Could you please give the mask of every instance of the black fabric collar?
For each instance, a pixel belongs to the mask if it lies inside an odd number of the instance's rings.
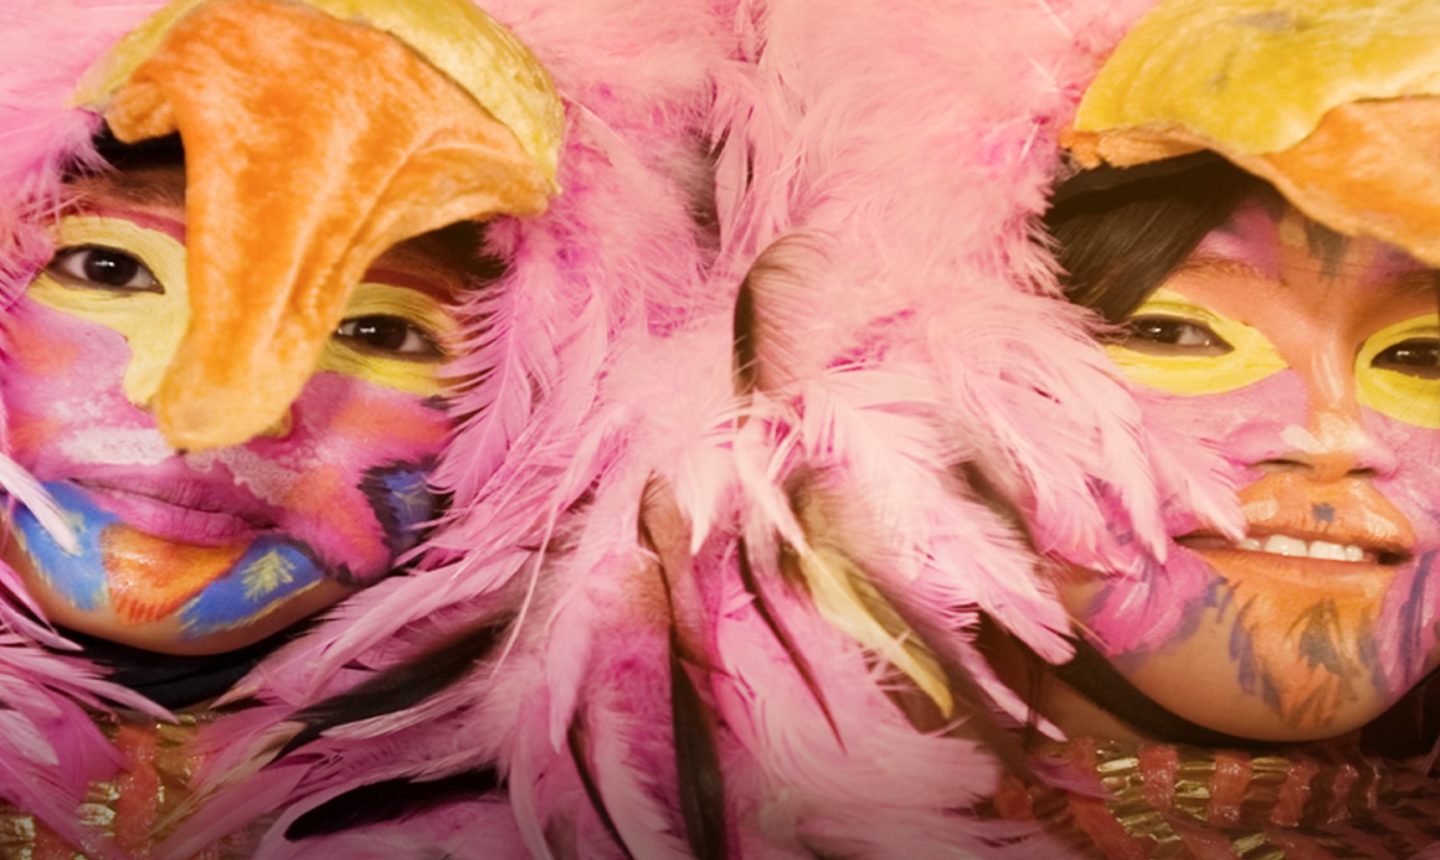
[[[83,646],[85,656],[109,672],[109,680],[128,688],[168,709],[181,709],[199,704],[223,694],[269,654],[298,635],[304,624],[239,650],[207,656],[178,656],[146,651],[65,630],[66,637]]]
[[[1144,734],[1162,741],[1201,747],[1223,747],[1255,750],[1274,748],[1276,744],[1237,736],[1213,730],[1190,721],[1168,710],[1144,694],[1122,675],[1088,642],[1073,639],[1075,657],[1068,663],[1054,667],[1056,675],[1084,697]]]

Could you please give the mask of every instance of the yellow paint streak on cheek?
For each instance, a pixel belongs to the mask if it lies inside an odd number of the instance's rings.
[[[318,370],[343,373],[375,384],[425,397],[439,395],[445,390],[439,374],[444,362],[437,357],[402,355],[365,351],[337,336],[326,346]],[[358,287],[345,313],[346,320],[372,316],[384,316],[402,319],[424,332],[442,347],[455,337],[458,326],[450,313],[439,301],[419,291],[385,284],[366,282]]]
[[[62,249],[89,246],[115,249],[135,256],[152,272],[164,290],[160,292],[118,289],[75,282],[66,277],[46,272],[30,286],[28,296],[46,307],[107,327],[121,334],[130,346],[131,359],[125,370],[123,385],[126,398],[139,407],[148,405],[179,346],[190,318],[185,272],[186,254],[184,246],[169,235],[122,219],[93,216],[73,216],[63,219],[58,229],[57,246]]]

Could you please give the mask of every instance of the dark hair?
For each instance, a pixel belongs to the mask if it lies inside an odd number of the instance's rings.
[[[1101,168],[1079,173],[1056,186],[1053,205],[1042,221],[1055,240],[1065,293],[1072,302],[1091,308],[1112,324],[1125,319],[1194,249],[1206,234],[1219,225],[1246,197],[1268,186],[1213,154],[1205,153],[1137,168]]]

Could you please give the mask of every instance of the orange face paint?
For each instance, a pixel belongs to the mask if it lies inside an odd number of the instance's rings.
[[[1237,210],[1162,284],[1167,303],[1142,305],[1135,340],[1159,331],[1166,342],[1122,344],[1145,374],[1119,363],[1141,391],[1147,422],[1181,428],[1224,454],[1238,478],[1247,534],[1236,542],[1201,529],[1177,536],[1169,559],[1150,568],[1139,581],[1114,580],[1078,600],[1082,622],[1146,692],[1179,713],[1225,731],[1270,738],[1322,737],[1370,719],[1434,663],[1439,603],[1431,595],[1431,566],[1440,549],[1440,464],[1429,454],[1440,446],[1436,431],[1361,402],[1361,381],[1376,373],[1424,379],[1436,374],[1437,338],[1413,322],[1435,312],[1434,272],[1403,253],[1373,241],[1348,239],[1309,221],[1275,197],[1260,197]],[[1264,367],[1246,368],[1250,355],[1263,356]],[[1230,368],[1222,378],[1210,366]]]
[[[109,570],[109,600],[116,614],[126,623],[139,624],[155,621],[173,613],[207,586],[228,573],[248,548],[246,542],[215,547],[180,544],[145,534],[123,526],[113,526],[104,531],[100,547]]]

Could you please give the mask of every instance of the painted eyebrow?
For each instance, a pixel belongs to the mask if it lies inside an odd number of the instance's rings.
[[[1312,259],[1317,259],[1321,262],[1322,274],[1328,277],[1335,277],[1340,271],[1344,257],[1351,243],[1350,238],[1320,223],[1306,219],[1304,229],[1308,253]]]
[[[1213,253],[1199,253],[1182,262],[1172,270],[1171,275],[1185,272],[1214,271],[1251,277],[1262,278],[1269,277],[1265,271],[1249,262]]]

